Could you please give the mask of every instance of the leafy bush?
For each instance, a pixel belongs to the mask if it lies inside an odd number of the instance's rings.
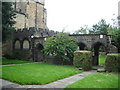
[[[107,55],[105,63],[105,67],[106,71],[109,71],[112,72],[110,71],[115,72],[120,71],[120,54],[107,54]]]
[[[85,70],[86,71],[91,69],[92,67],[92,52],[91,51],[87,51],[83,50],[85,51],[75,51],[74,53],[74,57],[73,62],[74,66],[78,67],[82,67],[84,71]]]
[[[77,48],[76,39],[72,37],[71,38],[68,34],[64,33],[60,33],[55,36],[48,38],[47,39],[45,43],[44,50],[44,51],[46,55],[50,55],[54,56],[63,62],[66,61],[72,61],[74,56],[74,54],[73,56],[74,52]]]

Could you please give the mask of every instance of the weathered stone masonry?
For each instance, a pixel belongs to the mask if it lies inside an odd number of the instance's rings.
[[[20,29],[16,30],[13,35],[13,41],[12,39],[13,43],[13,52],[19,51],[24,53],[32,58],[31,54],[32,55],[34,52],[35,61],[42,61],[43,59],[43,53],[42,55],[41,51],[44,47],[44,43],[46,38],[53,36],[59,32],[55,32],[51,30],[39,28],[35,28],[31,27],[32,28],[28,28]],[[30,36],[34,36],[34,38],[33,38]],[[34,51],[32,50],[33,48],[34,50]]]
[[[36,1],[32,0],[27,0],[24,2],[21,0],[17,0],[19,1],[14,1],[14,6],[13,4],[14,12],[16,12],[16,19],[15,17],[16,24],[13,26],[17,29],[27,28],[34,27],[40,28],[47,29],[48,29],[46,24],[47,20],[47,13],[45,7],[44,9],[45,1],[46,0],[34,0]]]
[[[111,40],[112,36],[108,35],[93,34],[82,34],[84,35],[76,34],[72,34],[74,35],[69,35],[77,39],[77,43],[79,47],[80,50],[84,50],[86,48],[91,51],[93,52],[93,63],[94,65],[98,65],[99,51],[100,46],[103,45],[105,49],[106,54],[109,53],[113,52],[117,52],[117,48],[111,44]]]

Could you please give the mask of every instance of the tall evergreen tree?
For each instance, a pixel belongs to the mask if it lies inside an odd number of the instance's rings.
[[[13,26],[14,23],[15,25],[14,17],[15,19],[15,13],[13,11],[12,4],[14,3],[8,2],[2,2],[2,40],[3,42],[9,39],[14,29],[12,26]]]

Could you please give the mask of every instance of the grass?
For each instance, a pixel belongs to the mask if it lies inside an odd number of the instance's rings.
[[[104,65],[105,64],[106,56],[104,55],[99,55],[99,65]]]
[[[0,59],[1,63],[0,64],[4,65],[11,64],[17,64],[28,63],[32,63],[32,61],[19,60],[5,59],[7,58],[2,57],[2,59]]]
[[[79,81],[72,84],[66,87],[66,89],[73,88],[118,88],[118,74],[106,73],[96,73],[92,75],[90,75],[86,77],[81,80],[79,80]]]
[[[2,70],[2,78],[6,80],[10,80],[9,81],[18,83],[22,85],[33,85],[33,84],[35,85],[46,84],[60,79],[71,76],[75,74],[77,74],[81,72],[81,71],[75,69],[75,67],[66,65],[63,66],[50,64],[46,63],[37,63],[35,64],[24,64],[18,65],[6,66],[0,67],[0,70]]]

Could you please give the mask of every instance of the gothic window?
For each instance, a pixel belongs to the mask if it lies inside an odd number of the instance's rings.
[[[28,40],[24,40],[23,43],[23,49],[29,49],[30,48],[29,45],[29,41]]]
[[[18,40],[16,40],[15,45],[15,49],[20,49],[20,41]]]

